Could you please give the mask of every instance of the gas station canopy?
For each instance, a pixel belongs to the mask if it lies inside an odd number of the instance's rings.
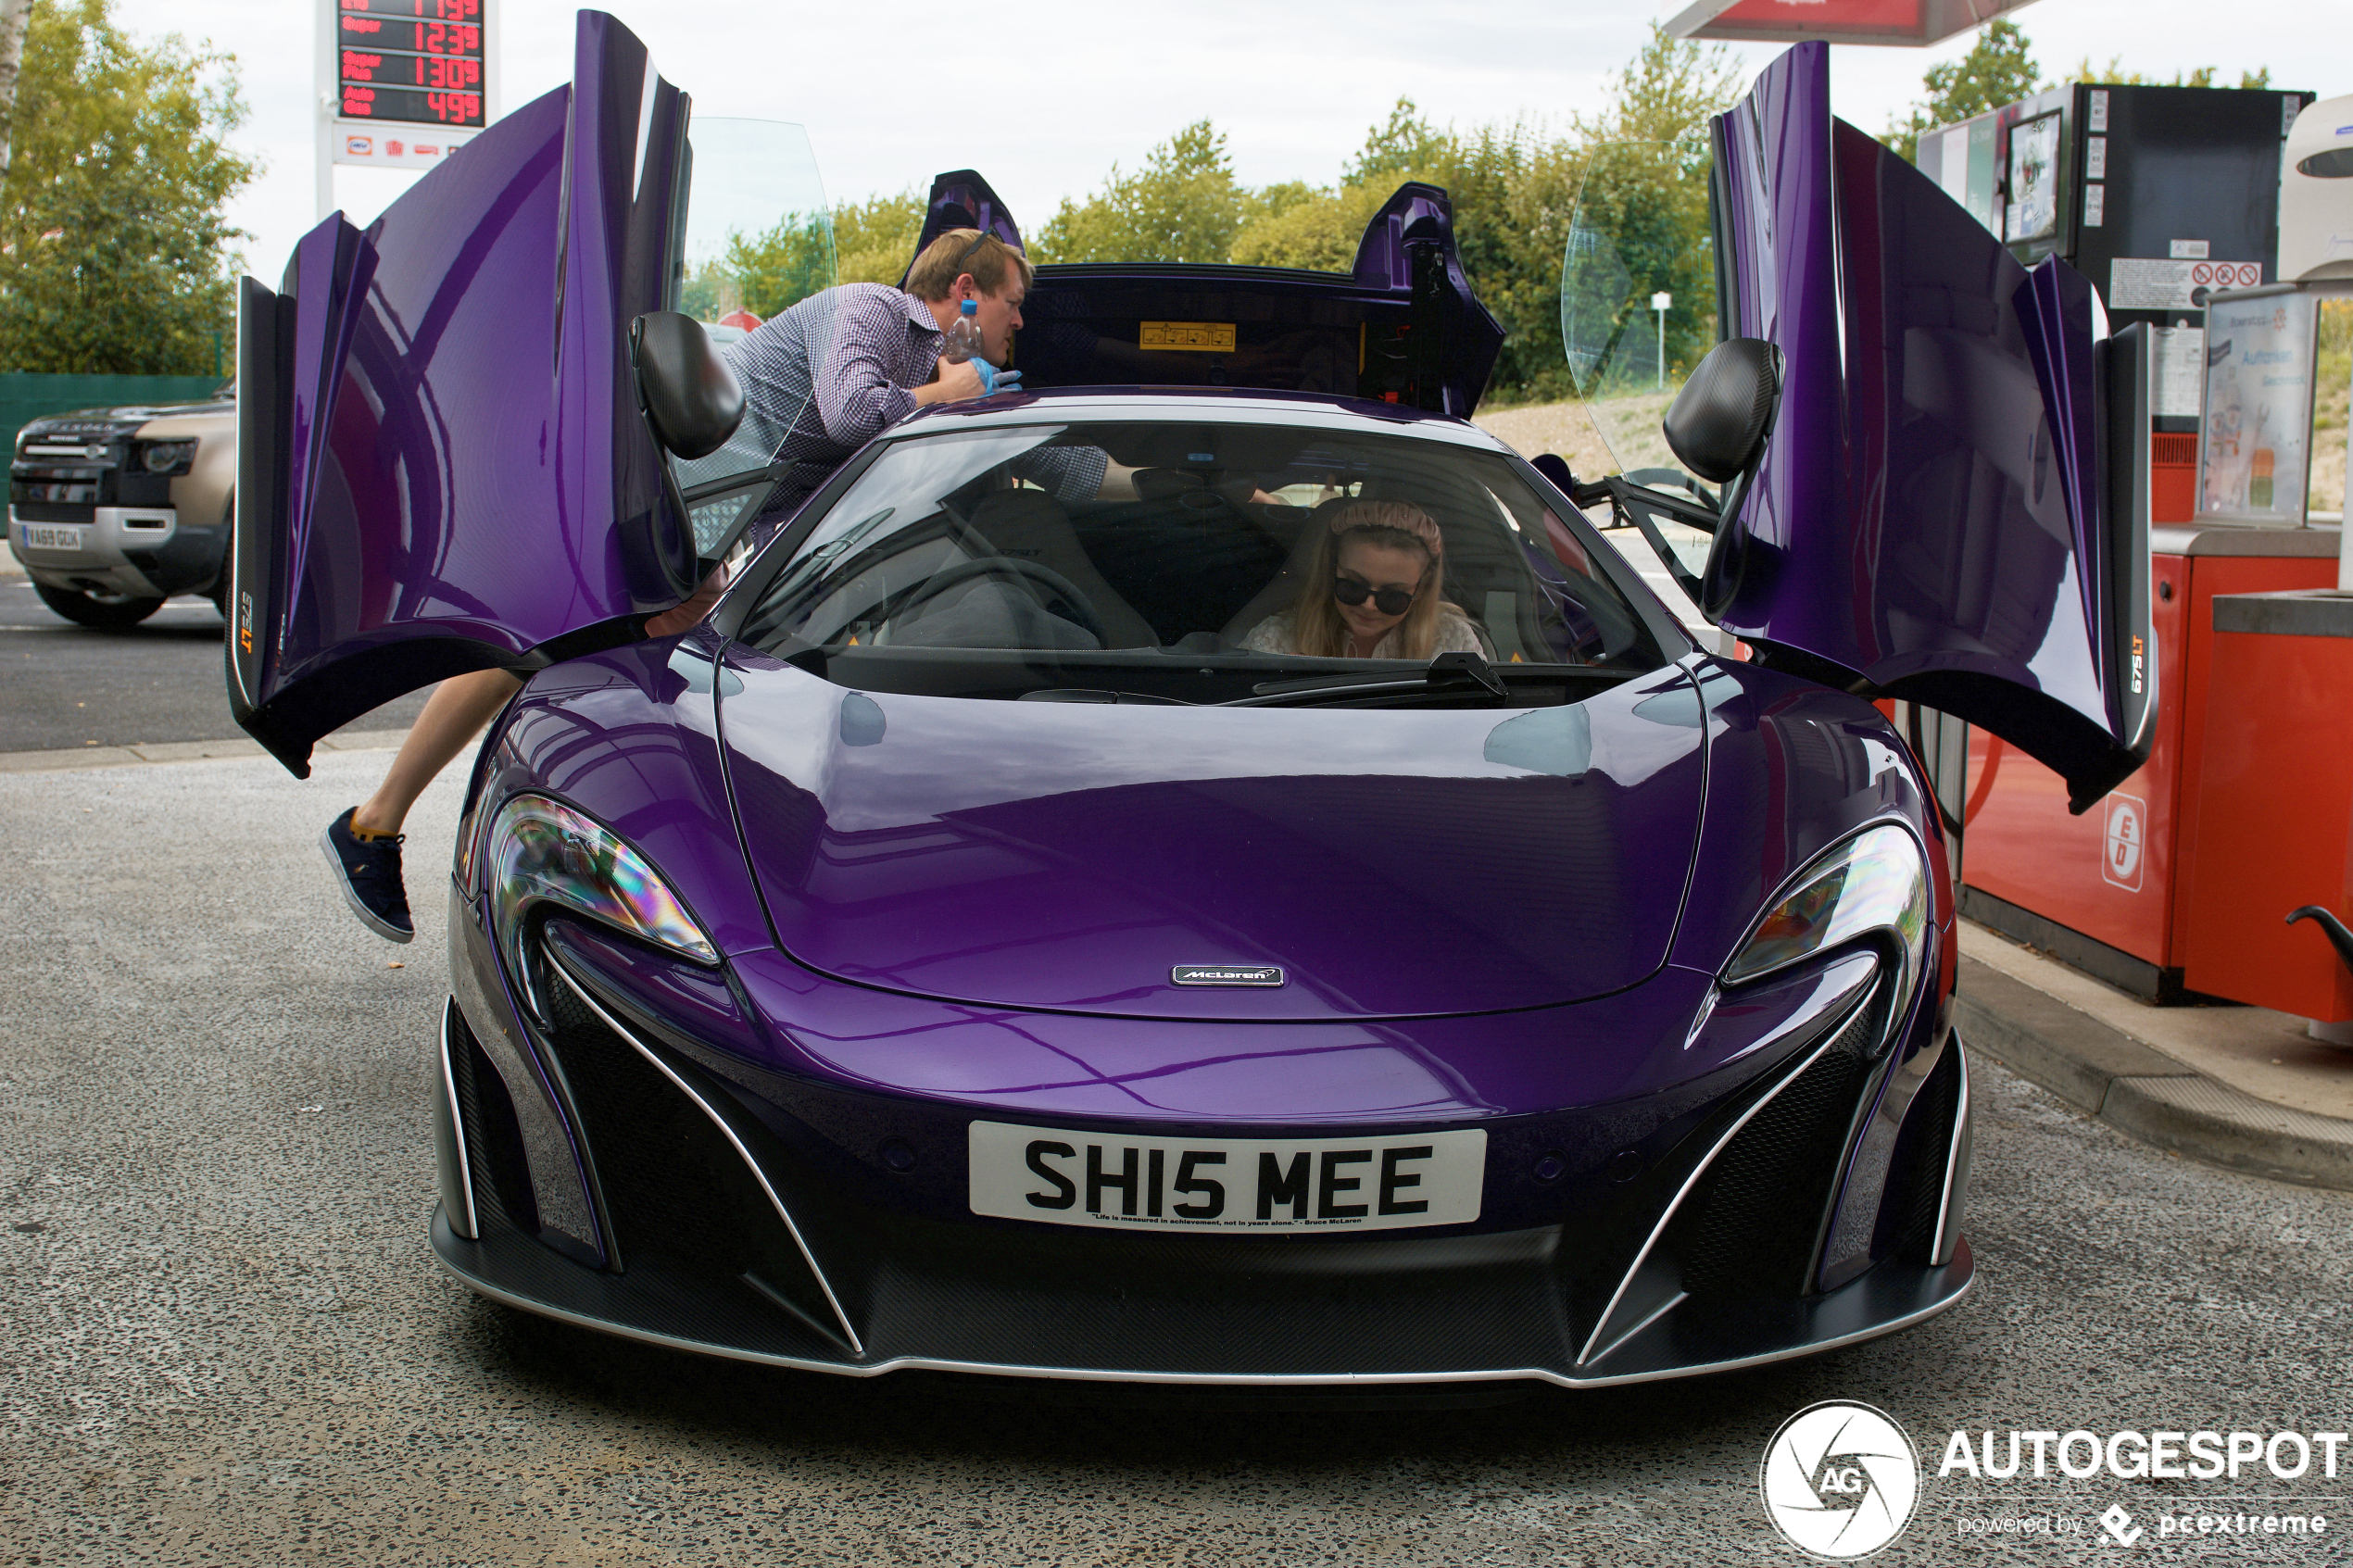
[[[2022,7],[2032,0],[1692,0],[1665,23],[1670,36],[1688,39],[1790,43],[1817,40],[1833,43],[1917,46],[1932,44]]]

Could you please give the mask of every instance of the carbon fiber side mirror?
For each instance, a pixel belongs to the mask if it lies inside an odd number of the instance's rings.
[[[676,312],[656,312],[638,317],[632,326],[632,351],[640,405],[658,441],[673,454],[689,459],[706,457],[723,445],[739,424],[746,404],[742,387],[696,320]]]
[[[1780,350],[1760,339],[1736,338],[1719,344],[1703,358],[1667,410],[1662,423],[1664,437],[1678,458],[1697,476],[1712,484],[1726,484],[1747,470],[1760,451],[1770,428],[1780,388]]]

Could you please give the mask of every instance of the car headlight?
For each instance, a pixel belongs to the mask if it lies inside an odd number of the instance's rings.
[[[1764,912],[1724,972],[1725,984],[1739,984],[1774,972],[1860,936],[1883,932],[1903,952],[1902,993],[1908,993],[1924,962],[1929,904],[1927,865],[1917,840],[1903,828],[1884,823],[1850,837],[1821,857],[1799,879],[1793,889]]]
[[[522,945],[524,914],[531,903],[549,902],[707,965],[718,965],[721,957],[679,900],[641,855],[612,833],[581,813],[545,797],[521,794],[502,805],[485,839],[496,930],[516,981],[530,985]]]
[[[151,442],[145,445],[141,461],[147,472],[154,474],[174,474],[184,471],[192,465],[198,443],[195,440]]]

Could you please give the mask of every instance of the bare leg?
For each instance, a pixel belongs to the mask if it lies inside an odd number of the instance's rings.
[[[680,634],[693,628],[709,614],[732,576],[732,566],[723,563],[709,574],[687,599],[678,606],[649,618],[644,631],[649,639]]]
[[[473,740],[522,686],[521,678],[497,669],[449,678],[437,686],[409,733],[378,790],[353,812],[353,826],[370,833],[387,834],[399,833],[408,811],[430,783]]]

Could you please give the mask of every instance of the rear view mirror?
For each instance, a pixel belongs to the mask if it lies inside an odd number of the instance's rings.
[[[734,433],[742,417],[746,401],[742,387],[697,320],[676,312],[654,312],[637,318],[632,329],[632,349],[640,404],[658,443],[681,458],[699,458],[718,450]]]
[[[1769,433],[1780,389],[1780,351],[1772,344],[1754,338],[1735,338],[1720,343],[1705,356],[1666,413],[1662,429],[1668,446],[1692,472],[1710,483],[1724,486],[1752,469]]]

